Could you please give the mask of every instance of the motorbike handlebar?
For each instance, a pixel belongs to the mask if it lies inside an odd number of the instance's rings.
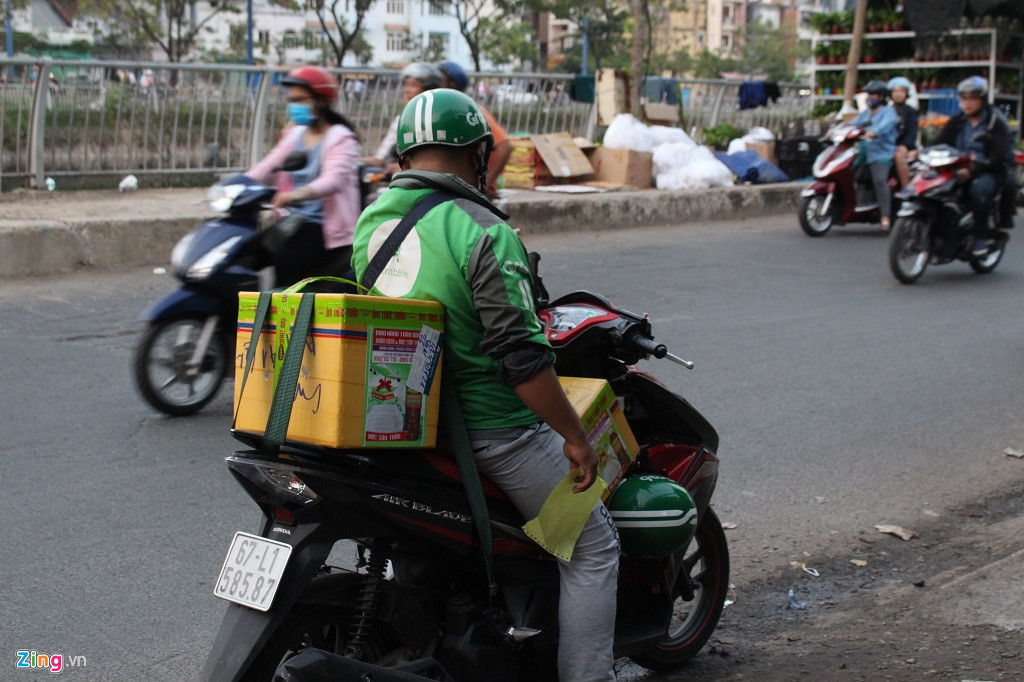
[[[667,347],[663,344],[659,344],[654,341],[643,336],[638,333],[629,336],[629,341],[640,350],[656,358],[661,359],[665,357],[668,353]]]
[[[693,369],[694,365],[693,363],[668,352],[667,347],[643,336],[639,332],[635,332],[627,337],[628,341],[637,348],[647,354],[657,359],[667,358],[673,362],[681,365],[689,369]]]

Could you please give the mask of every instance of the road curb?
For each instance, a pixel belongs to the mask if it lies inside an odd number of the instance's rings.
[[[183,200],[173,203],[174,210],[158,211],[156,215],[131,215],[131,204],[124,204],[124,215],[117,218],[119,198],[110,197],[110,210],[102,217],[81,217],[75,213],[83,193],[47,196],[47,215],[61,215],[59,220],[0,220],[0,279],[64,274],[82,268],[112,269],[150,265],[166,265],[173,245],[199,222],[210,216],[205,206],[189,209],[189,203]],[[510,215],[509,222],[525,235],[599,231],[670,225],[684,225],[719,220],[747,219],[793,211],[803,183],[780,184],[679,191],[639,190],[576,195],[523,191],[502,200],[500,204]],[[146,200],[143,191],[130,195],[134,202]],[[3,202],[5,209],[18,201]]]

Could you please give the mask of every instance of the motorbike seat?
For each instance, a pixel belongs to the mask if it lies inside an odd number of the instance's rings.
[[[438,471],[448,477],[461,483],[462,477],[455,460],[436,451],[423,451],[423,458]],[[489,479],[481,473],[480,478],[485,495],[495,501],[512,504],[511,500]]]

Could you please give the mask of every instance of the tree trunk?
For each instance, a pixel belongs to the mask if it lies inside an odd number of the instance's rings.
[[[867,0],[858,0],[856,5],[853,32],[851,39],[847,63],[844,86],[844,102],[841,112],[846,118],[858,113],[853,98],[856,89],[857,71],[861,56]]]
[[[632,35],[632,45],[630,65],[630,103],[632,112],[637,118],[641,118],[642,110],[640,99],[643,77],[645,71],[644,56],[644,47],[647,30],[645,18],[646,14],[646,0],[632,0],[632,7],[634,18],[634,23]]]

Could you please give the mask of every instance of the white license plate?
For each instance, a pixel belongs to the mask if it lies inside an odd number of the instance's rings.
[[[292,550],[291,545],[243,532],[236,532],[215,585],[214,596],[261,611],[267,611],[271,606]]]

